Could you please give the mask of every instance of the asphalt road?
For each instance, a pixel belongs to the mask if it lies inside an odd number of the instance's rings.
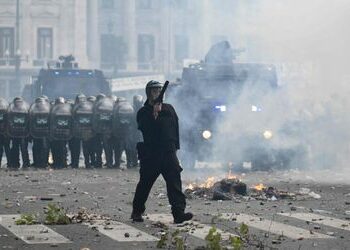
[[[179,226],[172,223],[164,182],[160,177],[152,189],[148,202],[144,223],[132,223],[130,219],[131,203],[138,178],[138,171],[113,169],[88,170],[82,169],[9,171],[0,169],[0,249],[155,249],[162,235],[169,233],[166,247],[176,249],[172,243],[177,238],[170,235],[177,230],[188,250],[208,245],[205,237],[214,225],[222,236],[221,246],[228,246],[228,237],[241,234],[244,249],[255,249],[259,246],[264,249],[350,249],[350,190],[349,173],[338,171],[288,171],[253,173],[238,176],[249,187],[261,183],[293,194],[293,199],[266,199],[262,197],[242,196],[237,195],[233,200],[223,201],[215,201],[208,198],[194,197],[188,200],[188,210],[195,214],[194,221]],[[83,210],[90,218],[82,222],[65,225],[30,225],[18,226],[13,222],[23,213],[35,214],[41,222],[45,217],[44,208],[50,203],[57,204],[65,209],[67,214],[74,215]],[[202,183],[207,177],[212,176],[219,180],[227,173],[208,168],[195,171],[183,171],[184,187],[189,183],[195,181]],[[248,233],[243,235],[240,231],[242,223],[247,225]]]

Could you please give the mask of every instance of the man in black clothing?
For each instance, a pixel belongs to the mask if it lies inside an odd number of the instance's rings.
[[[185,197],[182,191],[182,183],[180,174],[182,170],[175,152],[179,149],[179,136],[178,117],[173,107],[169,104],[155,102],[161,91],[162,84],[156,81],[149,81],[146,86],[147,99],[143,107],[138,111],[137,116],[138,129],[142,132],[143,138],[143,143],[138,143],[138,154],[140,161],[140,179],[136,189],[131,217],[136,222],[143,222],[142,214],[145,212],[145,203],[152,187],[157,178],[161,174],[165,180],[166,184],[168,197],[175,223],[180,223],[192,219],[193,213],[184,213],[186,204]]]

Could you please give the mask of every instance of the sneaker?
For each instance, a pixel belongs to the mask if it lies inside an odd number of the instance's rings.
[[[186,221],[188,221],[192,219],[193,218],[193,214],[189,212],[188,213],[184,213],[180,215],[174,216],[174,223],[176,224],[180,224]]]
[[[145,220],[143,219],[141,214],[133,213],[131,215],[131,220],[132,218],[133,222],[142,222]]]

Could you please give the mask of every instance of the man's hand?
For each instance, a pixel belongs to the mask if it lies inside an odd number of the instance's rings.
[[[153,109],[153,114],[155,119],[157,119],[158,115],[158,114],[161,110],[162,108],[162,104],[160,103],[156,103],[158,104],[154,104]]]

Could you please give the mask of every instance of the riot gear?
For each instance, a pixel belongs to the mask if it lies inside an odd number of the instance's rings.
[[[75,103],[76,104],[83,102],[87,100],[86,96],[84,94],[80,94],[76,96]]]
[[[118,167],[120,166],[120,159],[123,151],[125,150],[127,159],[127,167],[134,167],[137,163],[137,155],[135,149],[137,144],[132,140],[133,136],[133,130],[136,129],[134,110],[131,104],[126,101],[124,102],[117,102],[114,108],[113,123],[113,134],[116,139],[114,140],[115,160],[115,166]]]
[[[29,134],[29,112],[28,114],[29,107],[27,103],[20,97],[16,97],[13,101],[9,106],[7,112],[7,125],[8,133],[10,137],[19,138],[23,138],[28,136]]]
[[[1,163],[4,150],[5,152],[5,153],[7,161],[8,162],[10,158],[10,154],[9,139],[6,133],[6,113],[7,115],[8,104],[6,100],[1,98],[0,99],[0,166],[1,168]]]
[[[135,95],[133,98],[133,106],[136,113],[143,105],[143,96],[141,95]]]
[[[49,128],[50,108],[50,104],[44,98],[40,97],[35,100],[35,101],[31,106],[29,111],[30,123],[30,133],[33,138],[39,138],[48,137],[49,135]]]
[[[86,101],[79,103],[74,107],[73,112],[73,132],[74,136],[80,139],[85,140],[90,139],[94,134],[92,122],[93,120],[93,110],[94,106],[93,103]]]
[[[104,97],[100,97],[100,99],[97,98],[97,100],[94,106],[93,125],[94,130],[98,135],[102,141],[106,157],[106,164],[109,168],[113,165],[112,146],[112,142],[111,138],[112,130],[113,107],[114,101],[109,98]],[[103,95],[98,95],[101,96]]]
[[[103,98],[101,99],[97,100],[97,101],[94,106],[93,123],[93,127],[96,133],[107,135],[110,135],[112,132],[112,126],[113,106],[113,102],[111,99],[107,98]]]
[[[92,103],[95,103],[96,99],[96,97],[94,96],[90,96],[87,98],[87,102],[88,101]]]
[[[50,117],[50,110],[51,106],[47,98],[43,97],[38,97],[35,101],[31,106],[29,111],[30,117],[30,133],[33,138],[33,146],[32,150],[33,154],[33,165],[38,168],[43,168],[47,166],[48,160],[49,148],[49,144],[48,139],[50,131],[49,123]]]
[[[103,93],[99,93],[96,97],[96,101],[100,101],[102,99],[106,97]]]
[[[60,104],[61,102],[61,104],[65,103],[65,99],[63,97],[60,97],[56,98],[56,99],[54,103],[55,104]]]
[[[150,89],[155,88],[162,88],[163,86],[164,85],[159,82],[154,80],[152,80],[148,82],[146,86],[146,92],[147,98],[150,94]]]
[[[62,101],[61,99],[58,103],[56,99],[56,103],[53,107],[51,111],[50,118],[50,137],[55,140],[69,140],[72,136],[72,108],[70,104],[60,102]]]
[[[4,99],[0,98],[0,134],[5,135],[6,133],[6,118],[8,106],[8,102]]]

